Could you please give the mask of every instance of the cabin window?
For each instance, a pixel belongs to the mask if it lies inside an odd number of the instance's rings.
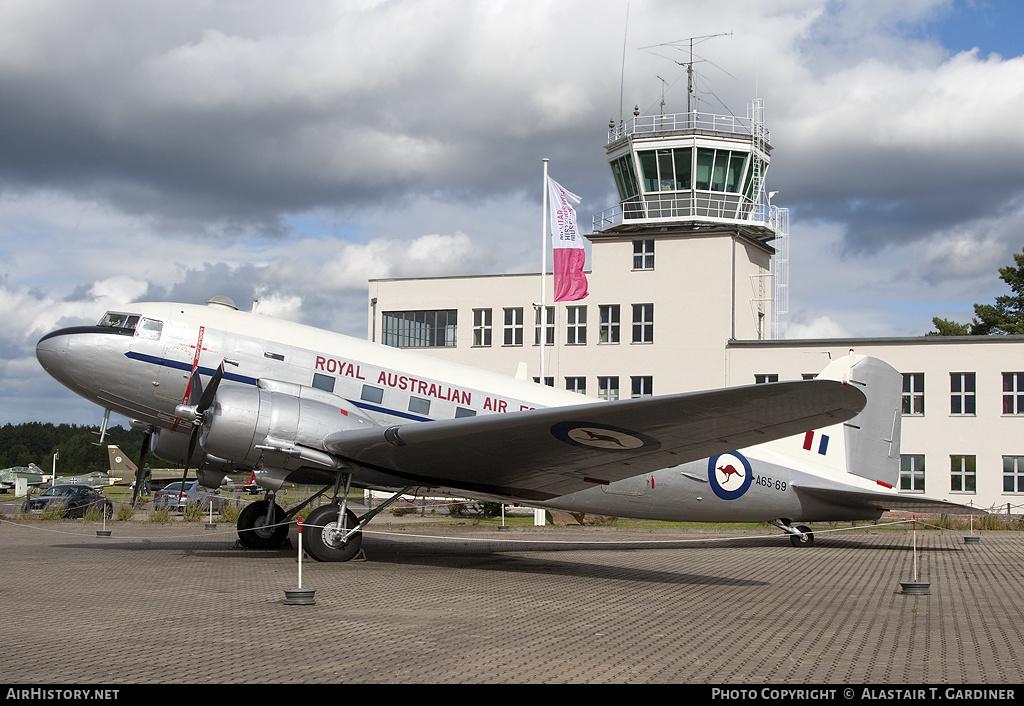
[[[430,402],[429,400],[417,397],[410,397],[408,408],[408,411],[417,414],[428,415],[430,410]]]
[[[363,385],[360,400],[378,404],[382,403],[383,397],[383,389],[368,385]]]
[[[98,326],[102,327],[122,329],[130,329],[134,330],[139,320],[139,316],[116,312],[107,312],[98,323]]]
[[[312,387],[331,393],[334,393],[336,378],[319,373],[313,373]]]
[[[152,340],[159,340],[162,332],[162,322],[157,320],[142,318],[140,323],[136,328],[136,336],[141,339]]]

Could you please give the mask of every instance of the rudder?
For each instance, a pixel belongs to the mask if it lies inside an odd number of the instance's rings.
[[[842,425],[845,444],[846,472],[895,488],[899,481],[902,390],[902,375],[888,364],[877,358],[850,354],[833,362],[822,371],[818,378],[839,380],[858,387],[867,396],[867,404],[859,414]]]

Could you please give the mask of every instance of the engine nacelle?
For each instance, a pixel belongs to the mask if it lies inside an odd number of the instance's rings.
[[[153,455],[168,462],[185,466],[188,450],[191,425],[186,425],[183,431],[172,431],[168,429],[156,430],[153,434],[150,447]],[[225,460],[204,453],[202,448],[197,448],[188,464],[189,468],[196,472],[200,485],[210,488],[219,487],[225,475],[234,469],[235,465]]]
[[[240,386],[222,386],[217,393],[213,408],[207,415],[206,428],[200,441],[203,451],[239,466],[252,467],[262,460],[268,465],[289,470],[310,467],[335,469],[339,465],[336,459],[323,451],[323,438],[342,430],[376,425],[345,398],[311,387],[271,380],[261,380],[258,387]]]

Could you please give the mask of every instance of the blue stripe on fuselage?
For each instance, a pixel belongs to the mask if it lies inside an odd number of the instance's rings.
[[[163,358],[130,351],[125,353],[126,358],[163,367],[185,371],[191,373],[192,367],[190,363]],[[358,400],[345,399],[360,409],[421,422],[430,422],[431,418],[369,404]],[[250,385],[258,386],[258,379],[225,371],[223,379]],[[211,376],[215,374],[216,370],[211,368],[199,366],[197,370],[200,374]]]

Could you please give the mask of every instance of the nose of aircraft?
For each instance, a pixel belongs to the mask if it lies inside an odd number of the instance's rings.
[[[37,359],[44,369],[52,376],[59,379],[65,362],[68,348],[68,336],[60,331],[55,331],[41,338],[37,344],[36,349]]]

